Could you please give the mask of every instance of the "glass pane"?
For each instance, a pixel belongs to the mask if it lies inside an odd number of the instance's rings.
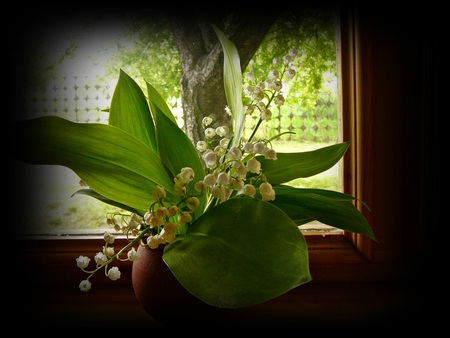
[[[180,126],[183,126],[179,80],[181,70],[176,47],[169,28],[164,21],[157,21],[137,27],[132,17],[106,14],[86,21],[64,23],[58,22],[46,24],[54,29],[43,30],[34,52],[30,54],[37,74],[35,79],[25,84],[18,119],[25,119],[48,115],[56,115],[75,122],[107,123],[109,106],[118,75],[118,71],[121,67],[144,88],[144,79],[150,79],[168,102]],[[273,141],[274,148],[279,152],[308,151],[339,142],[339,119],[338,108],[334,12],[310,10],[310,12],[291,13],[276,22],[256,53],[245,72],[254,71],[256,76],[265,77],[261,72],[269,72],[273,57],[281,58],[293,47],[300,52],[293,65],[297,73],[295,78],[286,84],[286,103],[272,112],[273,118],[260,129],[266,139],[284,133],[279,139]],[[78,177],[70,170],[57,166],[33,166],[18,163],[19,170],[28,181],[17,194],[21,205],[29,205],[27,214],[19,213],[20,223],[24,230],[88,229],[106,227],[106,213],[118,210],[87,196],[71,195],[83,187]],[[292,186],[341,190],[339,169],[337,165],[328,171],[308,179],[300,179],[290,182]],[[316,222],[301,227],[307,229],[327,229]],[[256,121],[250,118],[245,126],[247,137]]]

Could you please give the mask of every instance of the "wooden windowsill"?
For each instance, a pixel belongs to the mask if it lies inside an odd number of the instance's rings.
[[[368,262],[353,246],[352,242],[344,235],[310,234],[306,235],[309,251],[310,270],[314,280],[272,300],[249,308],[237,309],[229,312],[227,319],[230,325],[255,326],[273,325],[294,326],[302,324],[318,325],[319,318],[329,324],[344,325],[346,319],[363,320],[375,317],[389,320],[394,312],[402,309],[410,298],[409,288],[404,286],[404,269],[400,269],[397,264],[376,264]],[[45,326],[54,324],[54,321],[45,323],[45,318],[57,318],[58,323],[63,326],[128,326],[131,321],[135,327],[160,325],[143,311],[134,295],[131,280],[131,264],[127,262],[116,262],[123,275],[120,280],[113,282],[99,273],[92,277],[93,289],[87,293],[80,292],[77,285],[86,276],[76,266],[75,260],[80,254],[92,257],[100,250],[104,242],[100,232],[78,234],[69,236],[44,236],[21,239],[16,242],[21,251],[23,264],[16,272],[22,275],[22,280],[30,281],[27,285],[27,291],[20,303],[22,311],[33,311],[29,318]],[[127,242],[125,238],[118,238],[114,245],[120,247]]]

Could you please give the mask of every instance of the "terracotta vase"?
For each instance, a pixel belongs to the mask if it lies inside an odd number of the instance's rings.
[[[217,322],[223,322],[226,310],[208,305],[191,294],[179,283],[162,259],[164,246],[160,246],[157,250],[139,246],[137,252],[141,255],[140,259],[133,263],[132,272],[132,281],[135,294],[137,298],[147,313],[157,320],[163,323],[198,320],[200,319]]]

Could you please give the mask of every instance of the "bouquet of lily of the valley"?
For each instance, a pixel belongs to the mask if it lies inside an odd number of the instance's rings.
[[[94,257],[96,267],[88,270],[90,258],[80,255],[76,264],[89,275],[79,284],[82,291],[91,289],[90,276],[102,269],[111,280],[120,279],[120,270],[113,264],[116,259],[135,261],[140,257],[134,247],[142,245],[152,249],[164,245],[163,259],[179,282],[193,295],[211,305],[230,308],[250,305],[270,299],[310,280],[306,241],[297,226],[315,220],[342,229],[374,237],[369,224],[352,202],[354,197],[335,191],[296,188],[282,184],[297,178],[315,175],[328,169],[338,162],[349,146],[348,142],[334,145],[308,152],[278,153],[272,147],[273,138],[256,140],[255,132],[264,121],[271,118],[271,107],[284,104],[283,83],[296,75],[290,63],[297,53],[293,49],[281,60],[274,60],[274,67],[263,82],[256,82],[252,73],[246,74],[250,85],[243,89],[240,61],[236,48],[221,31],[214,27],[224,52],[224,83],[229,112],[233,122],[232,130],[227,126],[212,127],[212,118],[204,116],[205,139],[194,145],[178,125],[163,98],[151,84],[147,83],[147,98],[135,81],[122,71],[112,98],[108,125],[75,123],[56,117],[45,117],[19,122],[15,131],[18,138],[17,157],[27,163],[63,165],[70,168],[90,187],[76,191],[125,210],[107,215],[107,222],[127,236],[130,243],[116,253],[111,246],[115,237],[106,231],[104,249]],[[259,114],[258,122],[248,139],[243,139],[245,118],[252,114]]]

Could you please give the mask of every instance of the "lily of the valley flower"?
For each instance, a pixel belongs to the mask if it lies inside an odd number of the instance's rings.
[[[108,271],[107,275],[111,280],[115,281],[121,278],[121,273],[117,266],[113,267]]]

